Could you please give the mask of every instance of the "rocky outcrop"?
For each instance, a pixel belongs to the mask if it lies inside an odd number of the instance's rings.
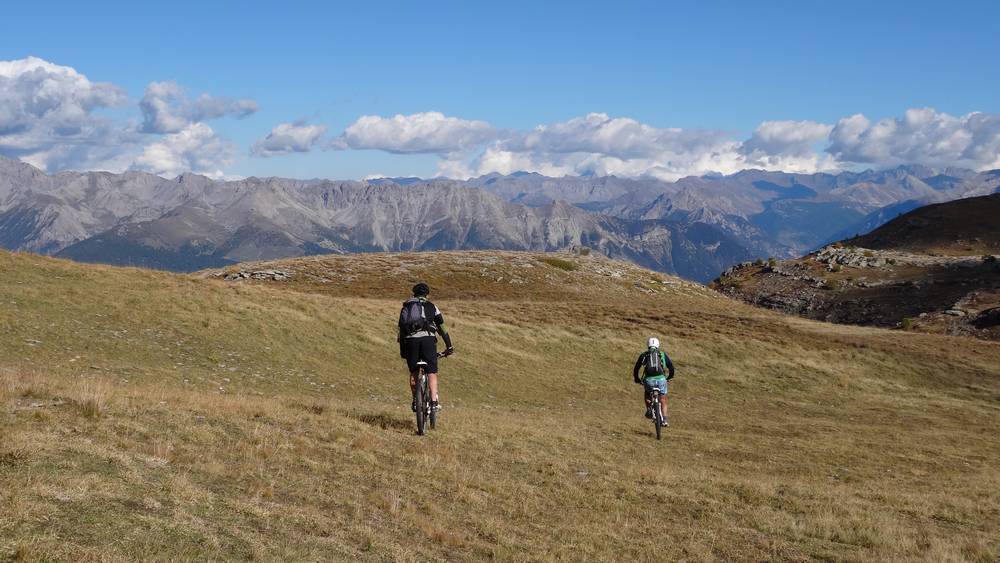
[[[292,278],[293,272],[282,270],[255,270],[251,271],[241,270],[237,272],[221,273],[215,274],[215,277],[220,277],[227,281],[254,280],[287,281]]]
[[[907,229],[900,248],[894,248],[885,232],[824,247],[816,252],[795,260],[743,263],[726,270],[712,285],[719,291],[750,303],[817,320],[1000,339],[1000,312],[1000,255],[946,254],[939,250],[950,248],[968,252],[969,243],[975,242],[988,249],[994,249],[1000,236],[994,222],[984,221],[981,229],[967,229],[975,221],[945,206],[934,211],[940,216],[953,218],[943,225],[927,222],[920,227],[929,230],[916,237]],[[861,240],[879,240],[882,248],[864,248],[849,243]],[[925,245],[932,240],[935,253],[915,252],[915,241]],[[951,203],[955,207],[968,208],[969,201]],[[889,225],[888,232],[900,232],[897,225]],[[912,219],[905,216],[901,220],[905,226]],[[961,232],[964,238],[956,239],[955,232]],[[963,241],[949,247],[949,241]],[[964,222],[959,227],[951,222]]]

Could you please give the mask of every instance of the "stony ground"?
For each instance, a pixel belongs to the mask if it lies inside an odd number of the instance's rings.
[[[831,245],[800,259],[742,264],[726,271],[712,286],[722,292],[750,303],[818,320],[994,339],[1000,338],[1000,256],[934,255],[891,250],[877,250],[839,245]]]

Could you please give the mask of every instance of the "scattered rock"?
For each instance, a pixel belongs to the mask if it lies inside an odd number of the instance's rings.
[[[286,281],[293,276],[292,272],[281,270],[266,270],[248,271],[242,270],[235,273],[224,274],[224,279],[228,281],[236,281],[252,279],[259,280]]]
[[[859,268],[883,268],[890,264],[889,260],[880,252],[868,249],[837,246],[830,245],[820,250],[814,255],[814,259],[827,265],[827,271],[834,271],[838,265]]]
[[[1000,326],[1000,307],[995,307],[993,308],[987,309],[979,313],[974,320],[973,324],[976,328],[983,329]]]

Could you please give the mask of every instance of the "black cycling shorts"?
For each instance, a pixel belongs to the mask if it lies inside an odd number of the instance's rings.
[[[425,337],[408,338],[404,338],[403,345],[403,352],[409,369],[412,373],[418,370],[418,361],[423,360],[427,363],[426,370],[427,373],[437,373],[437,340],[435,336],[423,336]]]

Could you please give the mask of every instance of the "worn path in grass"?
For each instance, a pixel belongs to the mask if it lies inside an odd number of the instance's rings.
[[[426,560],[878,559],[992,560],[1000,557],[1000,449],[993,435],[1000,419],[1000,345],[971,340],[821,324],[759,311],[692,284],[596,257],[548,256],[511,253],[449,253],[328,257],[245,267],[293,270],[290,281],[227,282],[216,278],[81,265],[33,256],[2,253],[0,268],[0,556],[52,559],[208,558]],[[402,366],[396,353],[393,326],[405,290],[417,279],[429,279],[460,351],[442,363],[442,427],[424,439],[413,435]],[[671,426],[663,442],[655,442],[630,379],[631,363],[650,333],[664,340],[680,371],[671,389]]]

